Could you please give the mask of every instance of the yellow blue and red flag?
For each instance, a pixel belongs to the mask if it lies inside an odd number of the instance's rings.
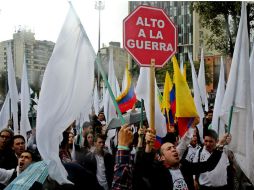
[[[198,117],[198,115],[195,104],[186,80],[182,74],[181,73],[175,55],[172,59],[173,63],[174,73],[175,93],[175,101],[176,103],[175,116],[177,119],[179,134],[181,136],[183,136],[188,129],[192,124],[194,120],[195,117]]]
[[[175,132],[173,131],[172,130],[172,126],[174,126],[174,116],[175,110],[173,113],[171,108],[173,107],[174,111],[175,109],[175,99],[174,94],[175,93],[171,94],[171,91],[174,91],[172,82],[170,76],[168,72],[166,72],[164,87],[163,96],[162,104],[161,109],[162,113],[163,113],[166,120],[166,125],[168,133],[169,132]],[[172,106],[171,104],[172,102]]]
[[[123,113],[133,108],[134,104],[135,104],[137,99],[136,100],[136,95],[134,89],[134,85],[132,80],[131,75],[127,67],[126,66],[125,73],[125,77],[127,77],[123,80],[125,80],[127,84],[124,90],[116,99],[116,101],[118,104],[120,111]]]

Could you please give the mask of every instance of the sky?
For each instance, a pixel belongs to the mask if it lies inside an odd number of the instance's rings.
[[[0,0],[0,41],[12,39],[13,33],[20,28],[25,28],[35,33],[35,40],[46,40],[56,42],[58,36],[68,11],[69,7],[68,0]],[[128,0],[102,0],[106,7],[101,12],[101,48],[104,43],[107,47],[110,41],[114,41],[121,42],[122,47],[122,24],[123,20],[128,14]],[[71,0],[72,4],[78,15],[96,52],[97,52],[98,48],[99,14],[98,10],[95,9],[96,0]]]

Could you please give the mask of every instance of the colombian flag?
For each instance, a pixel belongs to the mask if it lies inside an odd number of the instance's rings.
[[[125,80],[127,83],[125,90],[116,98],[116,101],[118,104],[120,111],[123,113],[133,108],[133,107],[136,102],[136,95],[134,89],[134,85],[132,81],[130,73],[127,67],[126,66],[125,73]]]
[[[185,78],[184,77],[181,73],[178,65],[176,57],[175,56],[172,58],[174,71],[175,92],[176,107],[175,112],[175,116],[177,119],[179,134],[181,136],[183,136],[188,129],[192,124],[194,120],[194,118],[198,116],[194,102],[192,95]]]
[[[173,97],[171,97],[171,92],[173,89],[173,85],[168,72],[166,72],[166,74],[164,86],[163,97],[161,109],[162,113],[163,113],[166,120],[167,131],[170,132],[174,132],[171,126],[174,126],[174,118],[173,113],[171,109],[171,104],[172,102],[174,108],[175,106],[173,101],[176,99]],[[172,101],[171,103],[171,98],[173,98]]]

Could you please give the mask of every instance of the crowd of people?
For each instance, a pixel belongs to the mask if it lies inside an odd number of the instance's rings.
[[[44,182],[31,188],[32,189],[71,189],[82,190],[86,189],[97,190],[161,190],[222,190],[245,189],[254,189],[248,179],[243,177],[242,173],[234,160],[233,154],[227,147],[231,140],[231,135],[226,133],[219,139],[218,134],[213,130],[209,128],[212,116],[212,111],[209,111],[204,121],[204,135],[200,137],[198,129],[196,126],[199,122],[199,118],[195,118],[193,123],[183,137],[179,138],[177,131],[169,132],[165,137],[161,139],[159,147],[155,146],[156,140],[156,131],[147,125],[141,126],[138,124],[131,126],[127,124],[116,130],[116,135],[105,144],[107,137],[106,123],[104,113],[100,112],[98,115],[94,115],[79,128],[74,121],[63,133],[63,139],[59,146],[59,156],[68,174],[68,179],[74,184],[58,184],[48,176]],[[36,144],[35,127],[29,138],[25,139],[22,135],[15,135],[10,127],[0,130],[0,189],[3,189],[7,186],[33,163],[41,160]]]

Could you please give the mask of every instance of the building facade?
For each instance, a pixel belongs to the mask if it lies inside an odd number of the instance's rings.
[[[28,80],[30,85],[31,86],[39,89],[41,85],[42,79],[45,69],[53,50],[55,43],[50,41],[43,41],[35,40],[34,34],[30,31],[24,30],[19,30],[13,34],[13,39],[1,42],[0,43],[0,71],[4,73],[7,69],[7,48],[10,44],[12,48],[12,53],[14,65],[14,68],[17,79],[22,79],[22,74],[23,64],[26,63],[27,65]],[[24,60],[25,57],[25,62]]]
[[[115,73],[119,83],[120,86],[120,88],[122,83],[124,72],[125,67],[128,63],[128,54],[124,49],[120,47],[120,42],[110,42],[108,47],[104,46],[106,47],[101,48],[100,53],[101,51],[101,60],[103,68],[106,74],[108,73],[109,59],[110,55],[110,51],[112,48],[113,52],[113,58]],[[95,67],[96,69],[98,68],[96,67]]]

